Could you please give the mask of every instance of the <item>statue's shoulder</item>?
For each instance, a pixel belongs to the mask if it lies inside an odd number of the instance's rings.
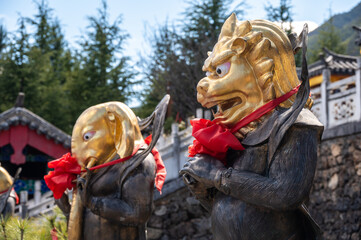
[[[311,128],[315,129],[321,134],[322,134],[324,127],[323,125],[312,112],[308,109],[303,109],[295,121],[293,125],[293,126],[301,128]]]

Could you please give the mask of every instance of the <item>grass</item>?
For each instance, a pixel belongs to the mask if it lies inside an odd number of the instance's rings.
[[[26,219],[22,219],[19,217],[14,217],[0,218],[0,240],[39,240],[51,240],[51,233],[52,229],[56,228],[57,235],[59,240],[63,240],[67,239],[67,228],[66,219],[59,208],[55,208],[53,213],[48,215],[44,215],[37,217]]]

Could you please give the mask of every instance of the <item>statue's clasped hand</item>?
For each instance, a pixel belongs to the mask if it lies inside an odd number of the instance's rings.
[[[91,201],[91,196],[89,188],[89,184],[92,173],[87,167],[86,169],[86,173],[85,178],[83,177],[78,177],[77,182],[77,190],[83,204],[86,206],[90,205]]]
[[[186,184],[191,185],[198,182],[207,187],[210,188],[214,187],[217,176],[219,173],[226,169],[222,163],[218,160],[210,156],[201,154],[197,154],[197,155],[188,159],[188,160],[178,174],[182,175],[184,180]]]

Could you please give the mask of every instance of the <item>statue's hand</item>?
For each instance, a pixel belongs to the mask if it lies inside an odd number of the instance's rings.
[[[180,175],[183,175],[184,180],[188,185],[192,185],[192,183],[198,182],[202,183],[205,187],[210,188],[215,186],[215,181],[217,173],[220,173],[221,171],[226,169],[222,163],[218,160],[208,155],[198,154],[196,156],[188,159],[188,161],[180,171]]]
[[[89,181],[92,174],[92,173],[87,167],[86,169],[87,173],[85,178],[79,177],[77,180],[77,190],[82,202],[84,206],[89,207],[89,206],[91,203],[91,196],[89,188]]]

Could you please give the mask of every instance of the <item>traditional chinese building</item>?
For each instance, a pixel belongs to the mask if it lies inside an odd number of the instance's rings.
[[[65,153],[70,151],[70,147],[71,137],[53,125],[34,113],[23,107],[24,94],[20,93],[14,107],[0,114],[0,163],[13,177],[17,168],[21,166],[22,170],[20,175],[20,179],[16,182],[15,189],[18,193],[25,190],[28,191],[29,198],[37,197],[39,201],[39,195],[43,194],[49,190],[45,184],[43,178],[47,173],[48,170],[47,165],[48,161],[61,157]]]
[[[335,53],[325,48],[319,61],[309,65],[309,73],[311,90],[311,94],[314,101],[312,112],[316,115],[326,128],[330,128],[349,122],[361,121],[361,89],[360,74],[361,58],[355,56],[343,55]]]
[[[357,68],[357,57],[353,56],[345,55],[338,54],[331,51],[324,47],[323,53],[319,61],[316,62],[309,65],[309,70],[310,84],[311,88],[321,85],[323,78],[323,73],[322,75],[324,69],[330,69],[330,77],[329,81],[332,83],[349,77],[354,75]]]

